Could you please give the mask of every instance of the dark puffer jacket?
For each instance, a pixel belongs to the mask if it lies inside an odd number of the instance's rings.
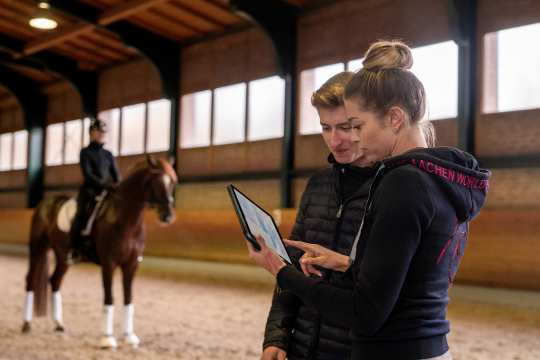
[[[296,221],[290,238],[318,244],[344,254],[349,254],[355,236],[359,228],[369,190],[370,179],[374,174],[374,170],[369,168],[361,168],[337,164],[331,155],[328,161],[333,165],[317,173],[311,177],[303,194]],[[321,318],[316,310],[301,303],[299,299],[289,292],[283,291],[276,287],[266,326],[263,347],[276,346],[287,351],[288,359],[293,360],[307,359],[328,360],[346,359],[350,357],[351,345],[349,339],[349,329]],[[342,273],[323,270],[324,277],[330,284],[349,289],[353,286],[349,278],[343,277]],[[297,262],[302,254],[292,252],[293,261]]]

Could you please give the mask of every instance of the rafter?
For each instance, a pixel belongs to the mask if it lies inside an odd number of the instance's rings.
[[[76,37],[82,34],[86,34],[92,31],[97,25],[101,26],[105,26],[134,15],[139,12],[169,0],[131,0],[108,10],[104,11],[95,18],[90,21],[80,22],[74,25],[67,27],[63,30],[40,37],[28,43],[25,47],[23,53],[25,55],[30,55]]]
[[[93,30],[94,26],[90,24],[86,23],[79,23],[68,28],[63,29],[58,32],[38,38],[32,41],[25,45],[23,52],[24,55],[31,55],[40,51],[54,46],[69,40],[78,36],[82,34],[87,33]]]
[[[169,1],[170,0],[131,0],[113,8],[109,10],[103,12],[98,19],[97,23],[101,25],[107,25],[113,22],[124,19],[137,13],[147,9],[153,6]]]

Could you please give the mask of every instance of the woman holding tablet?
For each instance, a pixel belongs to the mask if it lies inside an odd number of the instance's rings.
[[[276,276],[280,287],[291,292],[321,312],[322,316],[351,327],[352,359],[398,359],[402,360],[439,359],[451,359],[445,335],[449,332],[449,323],[446,319],[449,287],[457,269],[466,241],[468,224],[479,212],[485,201],[490,171],[480,169],[473,156],[454,148],[428,148],[422,130],[421,120],[425,111],[425,92],[422,84],[410,70],[412,63],[411,50],[399,41],[379,41],[370,46],[363,62],[364,66],[348,84],[345,93],[345,104],[347,115],[355,131],[355,140],[366,155],[382,160],[370,191],[361,228],[349,257],[316,245],[295,241],[286,241],[288,245],[306,251],[305,263],[344,272],[344,276],[352,277],[354,285],[352,290],[337,288],[321,280],[308,277],[291,265],[287,265],[260,242],[262,251],[256,252],[250,247],[250,254],[254,261]]]

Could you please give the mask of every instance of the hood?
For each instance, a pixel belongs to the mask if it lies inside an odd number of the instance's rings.
[[[410,164],[427,173],[439,184],[456,211],[457,217],[460,222],[472,220],[479,212],[485,202],[489,186],[490,171],[480,167],[475,157],[468,153],[455,148],[447,147],[439,147],[435,148],[426,148],[414,149],[399,156],[388,159],[383,162],[387,170],[403,165]]]

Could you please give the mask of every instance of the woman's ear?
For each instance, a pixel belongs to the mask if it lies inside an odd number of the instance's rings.
[[[387,114],[388,118],[388,124],[391,128],[393,133],[396,134],[400,131],[402,127],[404,127],[407,122],[407,115],[403,109],[401,107],[397,106],[392,106],[389,110]]]

